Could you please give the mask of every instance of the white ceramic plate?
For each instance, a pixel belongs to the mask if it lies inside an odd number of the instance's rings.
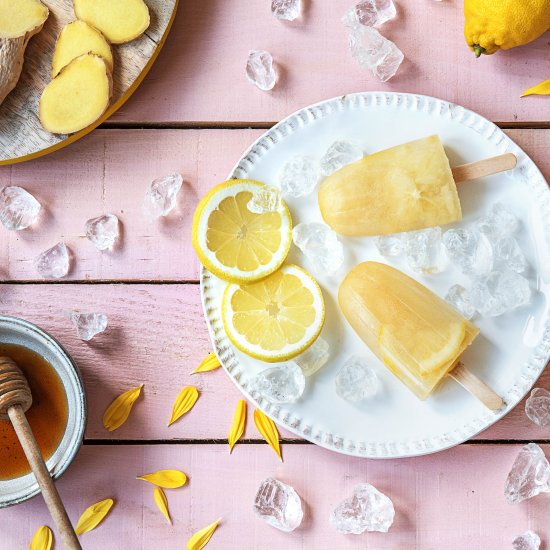
[[[349,269],[361,261],[376,260],[389,263],[420,281],[442,297],[452,284],[468,281],[457,269],[450,265],[437,275],[425,276],[412,272],[403,258],[383,259],[376,250],[374,238],[343,238],[347,261],[335,277],[317,277],[324,293],[327,314],[322,336],[330,343],[332,355],[328,364],[311,379],[301,400],[295,404],[273,405],[247,390],[250,379],[268,365],[237,352],[226,338],[220,318],[220,299],[224,284],[203,268],[201,282],[204,309],[215,350],[228,374],[246,396],[284,428],[326,448],[352,455],[375,458],[415,456],[440,451],[465,441],[497,421],[513,408],[531,388],[547,363],[550,353],[549,289],[550,275],[550,192],[545,180],[531,159],[493,123],[459,106],[430,97],[393,93],[360,93],[328,100],[295,113],[264,134],[241,158],[229,177],[256,179],[274,185],[283,164],[295,154],[304,154],[320,158],[331,143],[338,139],[346,139],[358,143],[367,154],[432,134],[438,134],[443,141],[452,166],[508,152],[516,154],[519,163],[514,171],[459,185],[459,191],[464,217],[461,226],[467,226],[499,200],[513,211],[523,223],[517,237],[529,263],[528,277],[533,291],[533,299],[530,304],[496,318],[474,318],[482,333],[463,357],[464,363],[503,397],[507,406],[497,413],[490,412],[451,379],[446,379],[428,400],[421,402],[388,371],[352,330],[337,307],[337,288]],[[375,399],[356,407],[344,401],[335,394],[334,377],[340,365],[351,354],[367,355],[383,383],[383,391]],[[322,221],[317,204],[317,197],[314,193],[308,197],[287,201],[295,224],[308,221]],[[302,255],[293,247],[288,260],[309,268]]]

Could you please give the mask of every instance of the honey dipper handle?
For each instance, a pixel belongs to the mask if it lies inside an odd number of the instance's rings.
[[[461,385],[488,408],[491,410],[496,411],[500,409],[504,403],[503,399],[497,394],[493,390],[470,371],[460,362],[458,362],[454,369],[449,374],[453,379]]]
[[[82,550],[82,549],[63,504],[44,461],[40,450],[22,408],[18,404],[9,408],[7,412],[21,444],[27,459],[36,478],[44,499],[66,549],[71,550]]]
[[[513,169],[517,163],[517,159],[515,155],[511,153],[507,153],[502,155],[497,156],[467,164],[457,166],[452,169],[453,177],[456,183],[467,181]]]

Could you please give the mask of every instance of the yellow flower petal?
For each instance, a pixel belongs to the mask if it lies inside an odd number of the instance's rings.
[[[172,522],[168,507],[168,502],[165,494],[161,487],[155,487],[154,492],[154,499],[156,504],[158,508],[161,512],[166,518],[169,524],[172,525]]]
[[[210,352],[207,356],[191,374],[193,374],[212,371],[218,369],[221,365],[217,357],[214,352]]]
[[[187,477],[185,473],[181,471],[172,469],[167,469],[165,470],[160,470],[156,472],[137,477],[137,479],[147,481],[157,486],[167,489],[172,489],[182,487],[187,481]]]
[[[29,546],[29,550],[49,550],[52,548],[53,540],[53,536],[52,531],[48,527],[43,525],[38,528],[33,537]]]
[[[114,503],[113,499],[109,498],[96,503],[86,509],[80,517],[75,528],[76,535],[79,535],[94,529],[100,524],[110,511]]]
[[[247,408],[247,404],[245,400],[239,400],[235,411],[233,421],[228,437],[228,441],[231,453],[234,446],[244,433],[246,418]]]
[[[279,441],[279,435],[275,423],[260,410],[255,408],[254,415],[254,421],[258,430],[262,436],[273,449],[282,461],[282,458]]]
[[[187,550],[201,550],[209,541],[221,520],[221,518],[197,532],[188,540],[187,545]]]
[[[135,402],[139,396],[143,387],[143,384],[138,387],[129,390],[117,397],[109,406],[106,410],[103,416],[103,424],[105,428],[111,432],[115,430],[125,423],[130,413]]]
[[[190,410],[196,402],[199,396],[198,390],[193,386],[186,386],[181,390],[174,403],[171,418],[167,426],[169,426]]]
[[[550,79],[548,79],[532,87],[527,89],[522,93],[520,97],[531,95],[550,95]]]

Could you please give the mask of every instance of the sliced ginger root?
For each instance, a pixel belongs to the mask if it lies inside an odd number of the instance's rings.
[[[119,44],[131,41],[140,36],[148,27],[150,23],[149,11],[147,5],[141,0],[74,0],[74,8],[77,18],[86,22],[98,29],[112,44]]]
[[[39,116],[42,126],[51,133],[67,134],[79,131],[87,127],[99,119],[109,105],[112,89],[112,82],[109,68],[103,58],[94,54],[86,54],[78,57],[65,66],[60,72],[45,88],[40,99],[39,108]]]
[[[74,59],[84,54],[91,53],[101,56],[106,63],[111,73],[113,69],[113,58],[110,46],[104,36],[96,29],[83,21],[75,20],[64,27],[61,31],[56,42],[54,53],[53,52],[51,77],[55,78],[60,71]]]
[[[38,0],[0,0],[0,104],[15,87],[20,77],[24,59],[24,53],[29,40],[41,30],[49,14],[48,8]]]
[[[0,38],[17,38],[25,36],[29,33],[35,34],[40,31],[49,14],[47,7],[38,0],[0,0]]]

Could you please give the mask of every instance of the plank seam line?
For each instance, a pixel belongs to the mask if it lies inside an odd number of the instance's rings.
[[[106,285],[190,285],[200,285],[199,281],[194,279],[188,280],[184,279],[180,280],[175,280],[171,279],[167,280],[129,279],[119,279],[113,280],[107,279],[83,280],[80,279],[76,280],[1,280],[0,284],[19,285]]]
[[[239,130],[252,129],[267,130],[273,127],[278,122],[274,121],[172,121],[160,121],[156,122],[142,121],[135,122],[111,121],[107,121],[99,126],[100,129],[109,130]],[[504,130],[516,129],[539,130],[550,129],[550,121],[540,121],[524,122],[504,121],[493,123],[500,128]]]
[[[126,439],[104,439],[86,438],[83,443],[85,446],[109,445],[133,446],[140,445],[177,445],[181,446],[188,445],[227,445],[227,439],[146,439],[142,440]],[[550,444],[550,439],[479,439],[474,440],[469,440],[459,445],[524,445],[530,443],[535,443],[539,445],[546,445]],[[313,443],[302,439],[281,439],[281,444],[288,445],[314,445]],[[268,445],[263,439],[242,439],[237,444],[252,445]]]

